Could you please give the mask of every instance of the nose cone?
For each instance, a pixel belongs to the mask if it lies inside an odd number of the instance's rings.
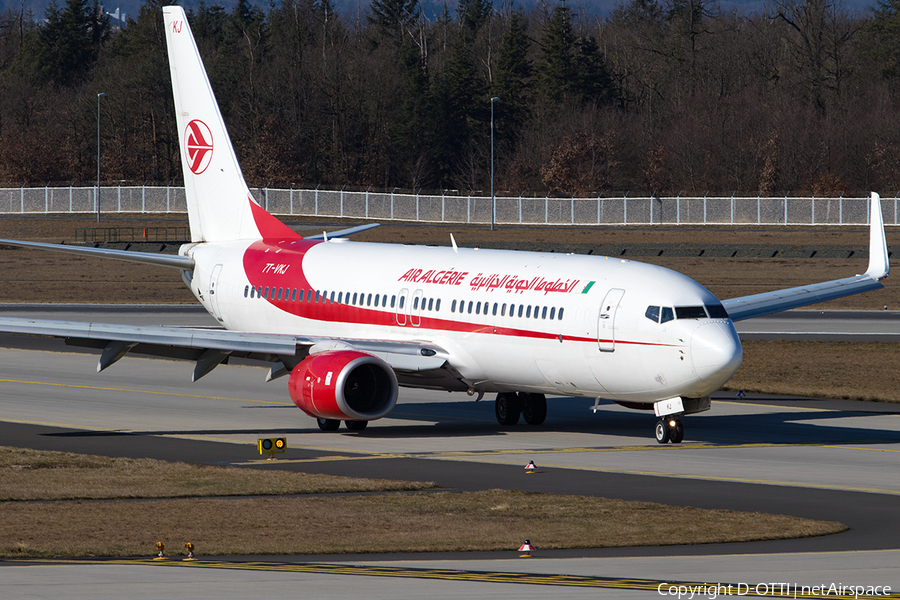
[[[697,328],[691,338],[691,355],[695,371],[702,380],[717,388],[727,382],[740,365],[742,358],[742,347],[736,331],[732,323],[728,321],[706,323]]]

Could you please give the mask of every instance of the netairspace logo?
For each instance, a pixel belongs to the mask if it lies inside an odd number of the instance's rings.
[[[891,596],[891,586],[845,585],[841,583],[834,583],[810,586],[781,582],[750,584],[745,583],[729,584],[690,584],[660,583],[657,589],[659,595],[683,599],[705,598],[713,600],[719,597],[740,596],[787,598],[850,598]]]

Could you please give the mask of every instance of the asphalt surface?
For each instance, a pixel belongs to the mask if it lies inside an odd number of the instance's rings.
[[[653,416],[608,405],[590,417],[585,402],[551,398],[551,413],[543,428],[501,428],[493,421],[492,402],[475,403],[463,396],[404,390],[397,410],[362,433],[323,434],[288,401],[281,384],[262,384],[262,369],[236,366],[221,367],[191,387],[188,363],[128,358],[98,376],[93,370],[97,358],[80,353],[51,354],[64,347],[41,338],[13,336],[0,339],[0,362],[0,444],[116,456],[141,457],[355,476],[434,481],[448,490],[515,489],[660,502],[668,504],[788,514],[845,523],[850,531],[822,538],[697,546],[676,545],[640,548],[539,551],[534,562],[514,560],[510,553],[273,557],[230,557],[223,562],[207,560],[203,569],[166,569],[140,561],[121,563],[0,562],[0,597],[145,597],[174,594],[196,597],[246,597],[246,593],[350,598],[455,597],[659,597],[655,586],[668,582],[847,582],[900,586],[900,480],[896,477],[900,435],[900,406],[845,401],[761,396],[739,399],[722,394],[714,396],[714,410],[685,419],[687,434],[683,446],[657,446],[651,435]],[[6,307],[4,315],[132,323],[210,325],[205,312],[194,307]],[[762,324],[790,333],[811,324],[867,339],[867,328],[890,330],[892,314],[796,313]],[[290,449],[273,465],[254,457],[253,439],[275,434],[287,435]],[[531,458],[540,466],[537,474],[526,476],[521,468]]]

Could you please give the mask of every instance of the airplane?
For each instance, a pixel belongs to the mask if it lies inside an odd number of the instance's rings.
[[[100,349],[98,373],[130,353],[194,360],[193,382],[235,356],[271,364],[266,380],[288,376],[288,396],[325,431],[338,430],[342,420],[349,431],[360,431],[395,408],[399,386],[465,392],[479,400],[487,393],[496,393],[495,415],[500,425],[543,424],[547,414],[546,395],[594,398],[594,413],[603,398],[633,409],[653,410],[656,417],[655,438],[661,444],[684,440],[683,416],[709,410],[711,394],[728,381],[742,361],[742,347],[733,322],[884,287],[890,269],[879,195],[871,193],[868,269],[862,275],[721,301],[693,279],[668,269],[619,258],[457,247],[452,234],[449,247],[352,242],[348,237],[371,224],[304,239],[255,202],[244,179],[183,9],[172,5],[163,9],[191,236],[176,256],[0,239],[0,244],[73,253],[175,268],[201,304],[223,326],[219,329],[138,326],[0,317],[0,331],[62,337],[70,344]]]

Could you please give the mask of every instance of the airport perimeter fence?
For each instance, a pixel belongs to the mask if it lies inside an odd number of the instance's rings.
[[[558,198],[503,195],[496,197],[494,221],[498,224],[555,225],[862,225],[868,224],[868,197],[824,197],[702,196]],[[363,191],[252,188],[255,199],[271,213],[281,216],[347,217],[383,221],[411,221],[441,223],[487,224],[491,222],[491,197],[477,195],[376,192]],[[38,187],[0,188],[0,214],[71,213],[97,213],[96,187],[73,187]],[[100,213],[186,213],[185,188],[177,186],[121,185],[100,188]],[[886,225],[898,225],[898,197],[896,193],[882,197],[883,218]]]

